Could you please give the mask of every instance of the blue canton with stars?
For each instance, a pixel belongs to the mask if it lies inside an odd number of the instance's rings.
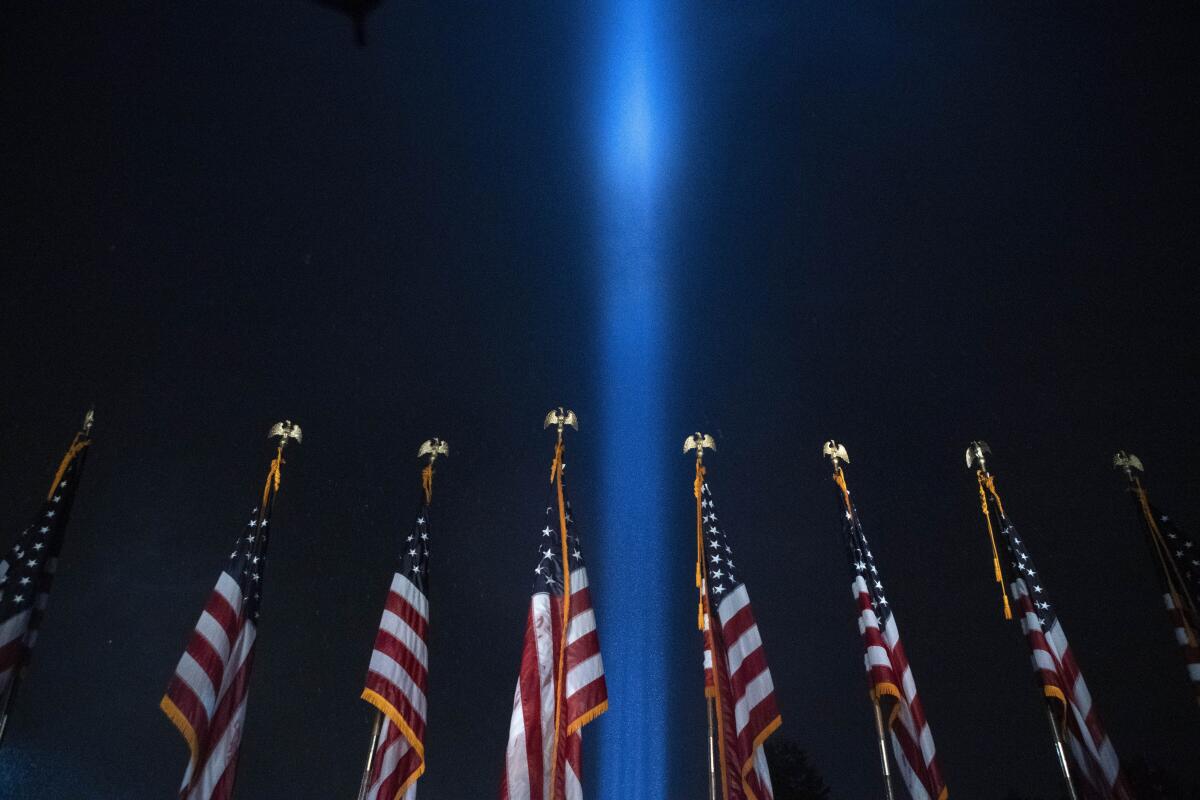
[[[430,506],[422,501],[418,510],[411,530],[402,544],[397,571],[411,582],[424,594],[428,593],[429,570],[429,546]]]
[[[733,553],[716,508],[716,503],[708,484],[705,481],[702,485],[701,505],[708,587],[711,597],[719,603],[723,596],[734,590],[740,582],[737,577]]]
[[[845,534],[849,560],[853,571],[864,578],[875,614],[882,630],[892,614],[877,567],[855,507],[851,504],[851,511],[846,511],[843,504],[842,509],[845,519]]]
[[[1013,583],[1017,579],[1023,580],[1043,630],[1048,631],[1056,621],[1056,612],[1050,601],[1042,580],[1028,551],[1026,544],[1011,521],[996,509],[997,517],[1000,521],[1001,533],[1007,548]]]
[[[69,463],[54,491],[43,504],[34,522],[20,533],[15,542],[0,562],[0,624],[36,605],[37,597],[49,593],[54,574],[54,566],[63,546],[65,531],[76,489],[88,448],[84,447]],[[30,623],[30,632],[37,628],[37,620]]]
[[[1178,590],[1185,594],[1193,609],[1200,608],[1200,546],[1189,536],[1180,530],[1170,518],[1151,506],[1151,511],[1158,523],[1166,549],[1164,555],[1172,565],[1176,576],[1174,582]]]
[[[554,596],[562,597],[564,591],[561,552],[561,536],[556,493],[552,491],[550,502],[545,508],[543,525],[538,541],[539,559],[535,571],[533,593],[547,592]],[[566,494],[566,488],[564,479],[565,517],[567,528],[568,556],[572,572],[585,566],[581,550],[581,540],[575,532],[575,524],[570,501]]]
[[[261,592],[266,563],[270,518],[276,493],[272,490],[266,505],[261,514],[259,508],[252,509],[249,520],[242,535],[238,538],[230,555],[230,564],[226,571],[238,584],[244,600],[242,612],[245,617],[258,622],[261,599]]]

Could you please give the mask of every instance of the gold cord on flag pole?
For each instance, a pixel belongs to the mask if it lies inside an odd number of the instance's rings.
[[[968,468],[977,466],[976,471],[981,507],[985,520],[993,557],[994,577],[1001,590],[1003,612],[1006,620],[1012,620],[1012,613],[997,548],[994,530],[987,498],[988,489],[994,498],[1000,514],[1004,516],[1003,506],[994,487],[994,482],[986,467],[985,454],[991,452],[986,442],[976,441],[967,446],[966,457]]]
[[[562,621],[556,672],[555,691],[555,718],[551,780],[551,797],[558,797],[557,786],[560,777],[558,773],[558,756],[562,741],[561,726],[564,714],[565,686],[565,656],[569,622],[571,586],[568,533],[563,482],[564,428],[569,425],[578,430],[578,419],[573,411],[559,407],[546,415],[544,429],[553,423],[556,427],[557,438],[554,457],[551,467],[551,481],[555,486],[559,520],[563,580]]]
[[[418,457],[428,456],[429,460],[422,471],[422,485],[426,506],[432,503],[432,484],[434,472],[433,467],[437,458],[443,455],[448,456],[449,447],[447,442],[436,437],[427,440],[422,443],[418,451]]]
[[[79,453],[91,443],[90,434],[94,421],[94,409],[89,409],[86,414],[80,431],[76,433],[71,444],[62,459],[47,493],[47,500],[52,499],[69,466]]]
[[[298,444],[302,442],[302,431],[299,425],[294,423],[290,420],[285,420],[275,424],[268,434],[268,438],[280,438],[276,454],[270,465],[263,491],[262,500],[259,510],[259,519],[262,520],[266,514],[268,501],[278,490],[281,482],[281,468],[284,463],[283,452],[290,439],[295,439]]]
[[[985,488],[985,479],[982,471],[977,471],[977,475],[981,505],[981,510],[984,516],[989,536],[993,558],[994,576],[1001,589],[1004,615],[1006,620],[1013,619],[1009,600],[1005,586],[1000,562]]]

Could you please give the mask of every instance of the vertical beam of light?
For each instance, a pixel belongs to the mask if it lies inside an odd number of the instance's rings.
[[[672,624],[682,617],[671,608],[660,570],[671,570],[666,547],[666,477],[674,447],[662,423],[668,394],[670,284],[665,255],[667,203],[665,184],[668,120],[661,40],[655,29],[654,0],[617,0],[611,8],[599,63],[598,172],[600,190],[598,289],[601,398],[599,428],[604,431],[603,526],[600,538],[600,587],[597,599],[611,708],[598,727],[597,796],[614,800],[666,800],[669,790],[667,683],[673,676]]]

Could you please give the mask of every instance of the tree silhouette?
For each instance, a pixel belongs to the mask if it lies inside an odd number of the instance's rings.
[[[807,754],[796,742],[776,736],[766,742],[765,750],[774,791],[775,800],[829,800],[830,791],[819,773],[809,761]]]

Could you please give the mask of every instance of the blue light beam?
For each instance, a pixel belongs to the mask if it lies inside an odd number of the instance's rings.
[[[605,512],[597,599],[611,708],[598,727],[598,796],[615,800],[666,800],[669,784],[667,684],[672,678],[671,632],[683,615],[670,607],[664,582],[655,578],[656,571],[673,569],[667,557],[665,522],[667,459],[675,450],[662,426],[663,409],[668,401],[670,348],[669,275],[664,261],[666,201],[664,188],[669,120],[664,101],[664,53],[655,35],[655,5],[647,0],[625,0],[612,6],[611,23],[602,43],[598,156],[600,192],[598,295],[600,306],[600,429],[606,431],[602,491]]]

